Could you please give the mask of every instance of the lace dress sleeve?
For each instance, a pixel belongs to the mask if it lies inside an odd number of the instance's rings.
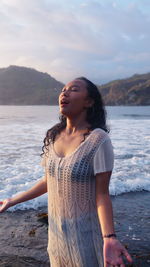
[[[114,166],[114,155],[113,146],[109,137],[108,137],[103,141],[105,142],[101,143],[94,157],[94,174],[95,176],[97,172],[98,173],[109,171],[112,171]]]

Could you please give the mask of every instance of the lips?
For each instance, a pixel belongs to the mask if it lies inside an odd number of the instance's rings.
[[[60,102],[61,105],[65,105],[69,104],[69,101],[65,99],[62,99]]]

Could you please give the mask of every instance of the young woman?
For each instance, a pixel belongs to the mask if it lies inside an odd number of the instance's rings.
[[[49,241],[47,250],[50,258],[51,267],[115,267],[117,266],[124,267],[122,256],[125,256],[129,262],[132,262],[131,257],[123,246],[116,237],[114,228],[112,206],[109,194],[109,184],[114,164],[114,156],[113,147],[108,133],[109,131],[106,124],[106,113],[101,96],[96,86],[86,78],[80,77],[67,84],[63,89],[59,97],[60,117],[60,122],[47,131],[46,136],[44,140],[42,165],[45,170],[45,175],[36,185],[26,192],[19,194],[15,197],[2,201],[0,211],[1,212],[18,203],[32,199],[48,192]]]

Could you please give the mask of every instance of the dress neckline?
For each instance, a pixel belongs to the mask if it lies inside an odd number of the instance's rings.
[[[91,131],[91,133],[87,136],[85,140],[78,145],[74,151],[67,155],[62,157],[57,154],[54,147],[54,143],[52,142],[51,141],[52,149],[56,157],[60,159],[64,159],[70,157],[77,152],[82,145],[86,143],[86,142],[95,130],[99,129],[101,128],[95,128],[95,129]]]

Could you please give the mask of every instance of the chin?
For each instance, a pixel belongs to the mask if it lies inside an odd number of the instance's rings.
[[[61,114],[67,117],[72,117],[73,116],[74,118],[74,114],[69,110],[65,109],[60,109],[60,114]]]
[[[60,108],[60,114],[65,115],[69,114],[69,112],[67,110]]]

